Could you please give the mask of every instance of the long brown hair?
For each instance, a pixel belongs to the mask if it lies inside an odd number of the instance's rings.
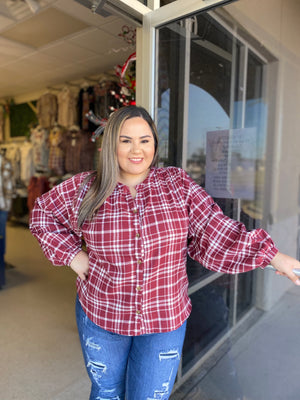
[[[79,208],[78,221],[78,226],[81,227],[85,220],[90,220],[105,201],[110,196],[117,184],[119,175],[119,166],[117,156],[117,145],[119,138],[120,131],[125,121],[132,118],[137,117],[143,118],[148,124],[153,134],[155,145],[155,151],[151,167],[156,165],[158,156],[158,135],[156,127],[150,115],[143,107],[133,106],[127,106],[119,109],[111,114],[105,127],[102,142],[102,148],[100,153],[97,171],[90,173],[82,185],[84,185],[94,178],[91,187],[87,192]]]

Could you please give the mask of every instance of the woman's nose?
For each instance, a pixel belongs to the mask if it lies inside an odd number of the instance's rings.
[[[139,152],[140,150],[140,143],[138,142],[133,142],[132,149],[133,152]]]

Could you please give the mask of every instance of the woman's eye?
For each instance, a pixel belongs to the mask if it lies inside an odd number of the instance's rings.
[[[150,140],[146,139],[141,142],[143,143],[149,143],[149,141]]]

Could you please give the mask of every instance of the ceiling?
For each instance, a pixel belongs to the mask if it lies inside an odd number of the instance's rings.
[[[114,74],[114,67],[125,62],[129,55],[135,51],[135,44],[129,44],[122,35],[124,24],[134,31],[134,26],[124,19],[111,15],[105,17],[95,13],[75,0],[34,0],[39,6],[39,11],[33,12],[25,0],[0,0],[0,99],[5,100],[51,88],[58,89],[67,84],[74,87],[79,87],[84,81],[97,79],[107,72]]]

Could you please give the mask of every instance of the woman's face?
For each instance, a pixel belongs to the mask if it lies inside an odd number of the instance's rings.
[[[152,131],[147,122],[142,117],[135,117],[125,121],[121,129],[117,146],[117,157],[120,169],[120,177],[123,183],[139,182],[143,181],[148,174],[155,152],[155,143]]]

